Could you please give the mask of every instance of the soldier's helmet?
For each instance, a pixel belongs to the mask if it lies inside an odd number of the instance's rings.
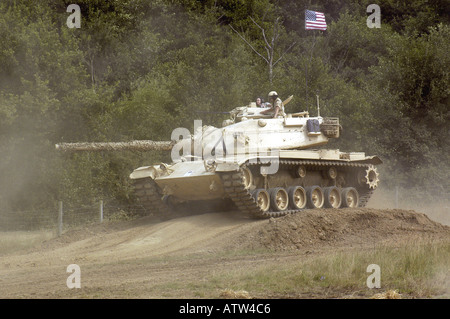
[[[271,98],[275,99],[279,96],[278,95],[276,91],[271,91],[270,93],[269,91],[268,97]]]

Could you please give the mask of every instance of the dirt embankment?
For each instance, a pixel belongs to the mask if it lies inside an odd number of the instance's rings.
[[[433,239],[449,238],[450,226],[444,225],[432,220],[425,214],[410,210],[358,208],[356,209],[334,209],[306,210],[300,213],[266,220],[254,220],[241,216],[239,212],[211,213],[178,218],[165,221],[161,221],[152,217],[147,217],[129,222],[100,225],[69,231],[62,236],[43,243],[42,249],[69,247],[79,242],[99,242],[94,249],[101,251],[106,246],[115,246],[114,252],[118,253],[117,247],[126,247],[129,253],[133,248],[139,251],[152,246],[151,254],[155,255],[175,252],[185,249],[196,251],[201,248],[234,250],[247,249],[268,249],[274,251],[296,250],[310,247],[327,246],[341,246],[356,247],[417,236]]]
[[[270,220],[253,220],[243,217],[237,212],[213,213],[184,217],[161,222],[150,217],[127,222],[106,223],[67,232],[60,237],[45,242],[29,251],[22,251],[0,256],[0,297],[7,298],[23,297],[27,298],[56,297],[139,298],[190,297],[189,288],[177,290],[177,294],[167,295],[165,289],[157,290],[175,279],[178,285],[204,279],[205,274],[238,269],[244,265],[249,268],[277,259],[307,254],[322,254],[340,249],[372,247],[382,243],[394,244],[400,241],[417,239],[446,240],[450,239],[450,227],[430,220],[425,214],[403,210],[381,210],[365,208],[361,209],[339,209],[311,210]],[[68,289],[66,285],[66,267],[74,263],[80,265],[83,275],[83,288],[81,292]]]
[[[273,250],[284,250],[306,249],[312,247],[336,247],[340,246],[351,247],[362,247],[389,241],[399,240],[403,238],[424,237],[432,239],[447,238],[450,234],[450,227],[430,220],[425,214],[403,210],[381,210],[364,208],[366,209],[329,209],[308,211],[295,215],[289,215],[282,218],[269,220],[266,224],[259,225],[250,233],[243,235],[240,241],[247,242],[251,248],[267,248]]]

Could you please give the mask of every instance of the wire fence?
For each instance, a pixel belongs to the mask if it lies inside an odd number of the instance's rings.
[[[64,202],[57,202],[56,208],[52,209],[25,211],[4,211],[0,212],[0,231],[41,231],[54,230],[59,235],[68,229],[85,225],[109,221],[122,220],[134,218],[145,215],[145,210],[141,207],[119,205],[102,201],[96,203],[74,207],[64,205]]]

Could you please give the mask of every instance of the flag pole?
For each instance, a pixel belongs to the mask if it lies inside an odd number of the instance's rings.
[[[310,68],[311,62],[312,48],[310,48],[310,56],[305,59],[305,70],[306,68],[305,77],[306,88],[305,95],[305,101],[308,113],[309,111],[309,97],[308,76],[308,68]]]
[[[308,10],[305,6],[305,30],[313,30],[313,38],[312,43],[310,51],[309,61],[307,56],[305,62],[305,98],[306,108],[309,113],[309,95],[308,74],[308,63],[310,68],[311,68],[313,54],[316,43],[316,34],[315,30],[326,30],[327,28],[325,17],[324,13],[320,12],[312,11]]]
[[[312,59],[314,48],[316,44],[316,34],[315,30],[311,30],[313,31],[313,39],[312,44],[310,50],[310,55],[309,60],[306,61],[305,66],[306,71],[305,74],[306,89],[305,96],[307,108],[308,113],[309,111],[309,96],[308,77],[308,64],[311,65],[312,63]]]

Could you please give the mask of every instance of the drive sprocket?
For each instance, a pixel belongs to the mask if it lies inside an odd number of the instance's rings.
[[[373,165],[369,165],[365,171],[366,172],[365,177],[365,183],[368,185],[369,189],[376,189],[378,185],[379,179],[379,174],[377,171],[376,167]]]

